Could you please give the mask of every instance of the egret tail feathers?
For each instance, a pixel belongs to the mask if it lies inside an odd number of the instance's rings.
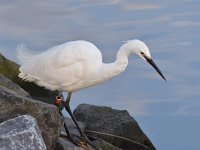
[[[26,61],[34,55],[35,55],[35,53],[27,48],[25,44],[21,43],[23,44],[18,45],[17,50],[16,48],[17,54],[17,58],[21,64],[25,63]]]
[[[25,81],[34,82],[38,80],[37,78],[31,75],[28,75],[23,73],[19,73],[18,76],[20,78]]]

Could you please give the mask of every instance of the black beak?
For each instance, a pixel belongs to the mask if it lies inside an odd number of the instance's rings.
[[[164,76],[160,70],[157,66],[152,59],[145,56],[144,56],[148,63],[153,67],[154,67],[154,68],[165,81],[166,81],[165,77]]]

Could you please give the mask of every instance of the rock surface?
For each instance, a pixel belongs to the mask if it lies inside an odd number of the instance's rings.
[[[6,120],[17,117],[17,116],[27,114],[36,118],[39,127],[42,133],[43,138],[47,147],[47,149],[52,149],[56,143],[57,139],[60,135],[61,127],[61,122],[59,113],[57,107],[53,105],[48,104],[38,101],[22,96],[21,96],[14,91],[11,90],[2,86],[0,86],[0,122],[6,121]]]
[[[129,114],[126,110],[116,110],[109,107],[97,106],[85,104],[81,104],[75,109],[74,114],[77,119],[78,120],[85,123],[86,125],[86,132],[89,136],[102,139],[114,145],[123,149],[130,150],[134,149],[133,148],[133,147],[138,150],[149,150],[147,149],[155,150],[155,148],[151,142],[148,138],[142,131],[137,123]],[[96,131],[100,133],[98,133],[90,132],[92,131]],[[106,134],[101,134],[104,133]]]
[[[58,139],[55,147],[54,150],[84,150],[84,149],[75,145],[70,141],[66,138],[68,137],[59,137],[59,139]],[[68,118],[70,117],[65,117],[65,122],[69,131],[73,137],[73,135],[74,135],[78,137],[80,137],[80,134],[72,119]],[[85,126],[85,124],[81,122],[78,121],[78,123],[81,129],[84,130]],[[63,126],[62,128],[62,133],[60,134],[67,136],[67,133],[66,135],[65,130]],[[92,147],[90,150],[94,150]]]
[[[122,149],[112,145],[112,144],[109,143],[102,140],[94,140],[92,143],[96,145],[102,149],[103,150],[122,150]]]
[[[44,142],[40,131],[38,126],[37,125],[37,121],[32,117],[27,115],[23,115],[16,118],[5,121],[0,124],[0,148],[6,150],[46,150],[46,146]]]
[[[57,142],[55,147],[54,150],[85,150],[83,148],[76,146],[67,139],[65,138],[60,137]]]
[[[82,148],[78,147],[73,144],[68,140],[65,138],[60,137],[57,142],[56,146],[54,150],[73,150],[75,149],[80,150],[78,149],[83,150]],[[122,150],[116,147],[111,144],[104,141],[98,140],[92,139],[94,140],[91,140],[92,143],[96,145],[103,150]],[[77,128],[74,123],[71,118],[66,117],[65,120],[66,123],[69,131],[72,134],[78,136],[80,136],[80,134]],[[85,127],[86,127],[85,123],[83,123],[79,121],[78,122],[78,123],[81,129],[84,131]],[[62,131],[65,132],[64,128],[62,128]],[[94,150],[91,146],[90,149],[90,150]]]
[[[11,90],[17,94],[18,94],[25,97],[29,97],[30,98],[31,97],[28,92],[27,92],[24,90],[18,85],[13,82],[9,79],[4,76],[5,75],[0,74],[0,84],[1,88],[2,86],[9,89],[10,90]]]
[[[80,134],[76,126],[75,125],[75,124],[71,118],[67,117],[65,117],[65,122],[67,126],[67,127],[70,132],[71,133],[75,135],[80,136]],[[79,127],[83,130],[84,130],[86,126],[85,123],[78,121]],[[64,126],[63,128],[62,126],[62,131],[65,132]]]

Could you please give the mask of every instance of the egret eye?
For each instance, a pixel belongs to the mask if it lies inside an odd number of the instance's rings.
[[[141,52],[142,55],[144,55],[144,52]]]

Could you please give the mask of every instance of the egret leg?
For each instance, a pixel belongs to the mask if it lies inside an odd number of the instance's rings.
[[[79,126],[76,119],[73,114],[71,110],[70,105],[69,105],[72,93],[70,92],[69,92],[66,100],[65,107],[65,108],[71,117],[75,124],[80,133],[81,137],[86,137],[86,136]]]
[[[80,127],[79,126],[76,119],[73,114],[72,112],[69,103],[70,105],[70,101],[72,93],[70,92],[69,92],[66,100],[65,107],[65,108],[71,117],[80,133],[81,136],[83,141],[83,142],[87,143],[86,142],[90,145],[96,150],[99,150],[99,148],[92,143],[87,137]]]
[[[56,102],[54,103],[58,106],[60,115],[61,116],[61,120],[62,124],[64,127],[67,134],[67,138],[74,144],[78,146],[79,146],[79,142],[76,140],[74,140],[74,139],[71,135],[67,127],[67,124],[65,122],[64,116],[62,112],[63,108],[64,108],[64,104],[62,92],[60,90],[59,94],[60,95],[56,97]],[[66,135],[62,135],[60,136],[64,136]]]

